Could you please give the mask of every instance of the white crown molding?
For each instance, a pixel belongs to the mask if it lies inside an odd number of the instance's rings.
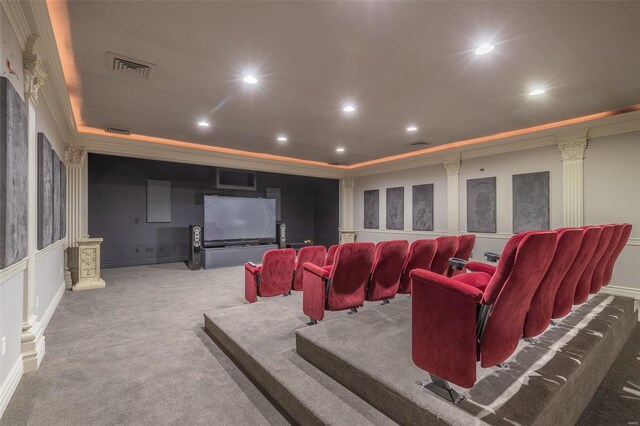
[[[208,151],[195,148],[178,147],[170,145],[164,145],[123,138],[114,138],[106,136],[79,133],[74,139],[73,145],[86,147],[89,153],[93,153],[115,155],[145,159],[212,166],[246,169],[269,172],[339,179],[345,175],[345,170],[333,167],[295,163],[264,158],[248,157],[241,155]]]
[[[0,284],[3,284],[16,275],[26,270],[27,264],[27,259],[25,258],[3,269],[0,269]]]

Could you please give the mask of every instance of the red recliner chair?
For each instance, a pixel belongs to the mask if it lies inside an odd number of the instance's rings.
[[[530,308],[525,320],[523,338],[531,338],[537,336],[545,331],[551,322],[556,295],[559,287],[574,261],[577,255],[581,245],[583,234],[583,230],[579,228],[568,228],[557,230],[557,245],[555,255],[547,271],[532,300]]]
[[[468,261],[471,256],[475,243],[476,239],[476,235],[472,234],[467,234],[458,236],[458,242],[457,249],[453,256],[455,258],[463,260]],[[448,272],[448,276],[458,275],[465,272],[464,268],[460,270],[450,267]]]
[[[403,266],[398,292],[402,294],[411,294],[411,285],[410,272],[415,269],[429,269],[437,248],[437,242],[433,239],[423,239],[414,241],[409,247],[406,259]]]
[[[624,225],[620,224],[613,224],[613,232],[606,248],[593,273],[590,288],[590,293],[595,294],[599,292],[603,285],[605,272],[610,259],[614,253],[622,236]]]
[[[253,303],[257,301],[257,296],[265,297],[288,294],[291,289],[292,276],[294,269],[296,253],[294,249],[274,249],[264,253],[261,266],[250,263],[245,263],[245,298],[248,302]]]
[[[613,234],[614,229],[614,225],[603,225],[601,227],[602,231],[594,252],[582,274],[578,282],[574,296],[574,304],[577,305],[586,302],[590,293],[593,274],[608,246],[610,240]]]
[[[436,238],[437,248],[436,252],[429,269],[432,272],[442,275],[447,275],[449,268],[449,259],[453,257],[458,247],[458,236],[444,236]]]
[[[340,245],[334,245],[330,246],[327,252],[326,257],[324,262],[324,266],[329,266],[333,264],[334,262],[336,252],[339,246]]]
[[[389,303],[389,299],[393,299],[398,291],[400,278],[403,266],[408,250],[408,242],[405,240],[394,240],[377,243],[367,290],[366,300],[371,301],[376,301],[383,300],[384,304]]]
[[[573,306],[574,298],[578,282],[588,263],[592,257],[595,250],[602,231],[601,227],[592,226],[582,228],[583,236],[580,248],[569,270],[563,279],[556,294],[553,310],[552,319],[559,319],[569,314]]]
[[[530,307],[530,303],[553,258],[556,244],[556,234],[553,230],[514,235],[505,247],[500,264],[484,291],[471,285],[424,270],[415,270],[410,273],[413,282],[412,297],[412,356],[415,364],[430,374],[433,382],[423,386],[435,393],[453,402],[458,402],[462,399],[449,385],[448,380],[464,388],[471,388],[476,382],[476,364],[479,360],[482,367],[492,367],[506,360],[515,350],[521,337],[525,318]],[[515,239],[519,244],[509,243]]]
[[[613,254],[609,260],[607,264],[603,278],[603,287],[609,284],[612,278],[613,270],[616,262],[620,254],[626,245],[630,236],[632,229],[632,225],[627,223],[623,224],[623,230],[620,239],[616,248]]]
[[[366,289],[374,257],[375,245],[369,242],[362,242],[358,243],[345,243],[340,245],[336,252],[334,265],[321,267],[308,263],[304,264],[304,271],[303,312],[311,319],[311,325],[324,318],[324,310],[335,311],[350,309],[354,311],[364,304]]]
[[[303,265],[308,262],[318,266],[323,266],[326,255],[326,248],[323,246],[308,246],[300,249],[296,257],[292,289],[296,291],[303,291],[303,275],[304,269]]]

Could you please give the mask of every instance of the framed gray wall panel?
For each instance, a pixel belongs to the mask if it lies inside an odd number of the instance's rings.
[[[433,213],[434,211],[434,184],[423,184],[421,185],[414,185],[412,188],[412,230],[433,231],[434,223]]]
[[[26,106],[9,80],[1,76],[0,81],[0,269],[7,267],[27,256],[28,163],[27,110]]]
[[[61,229],[61,217],[60,213],[61,209],[61,199],[60,192],[61,188],[60,181],[60,160],[54,149],[52,152],[52,168],[53,172],[52,187],[53,198],[52,219],[52,233],[53,237],[52,241],[54,242],[58,241],[61,237],[60,233]]]
[[[171,223],[171,181],[165,180],[157,180],[147,179],[147,223]]]
[[[512,175],[513,207],[513,233],[517,233],[532,230],[546,230],[550,229],[550,208],[549,185],[549,171],[541,172]]]
[[[379,229],[379,190],[368,190],[364,192],[364,228],[369,229]]]
[[[496,233],[496,177],[488,177],[486,178],[471,179],[467,180],[467,232],[473,232]]]
[[[66,167],[64,162],[60,161],[60,238],[66,237],[66,208],[67,204],[66,189]]]
[[[44,249],[53,242],[53,174],[52,147],[46,136],[42,133],[38,133],[37,141],[38,149],[37,157],[38,169],[38,249]]]
[[[404,230],[404,187],[397,187],[395,188],[388,188],[386,192],[386,228],[394,230]]]

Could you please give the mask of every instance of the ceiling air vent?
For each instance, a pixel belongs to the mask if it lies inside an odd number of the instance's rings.
[[[107,52],[107,68],[115,72],[120,73],[146,80],[151,80],[155,68],[155,64],[150,63],[110,52]]]
[[[406,144],[409,146],[416,147],[422,147],[431,145],[431,143],[427,141],[421,140],[418,141]]]
[[[132,132],[128,129],[119,128],[111,126],[106,126],[105,129],[106,132],[115,134],[124,135],[130,135],[131,133]]]

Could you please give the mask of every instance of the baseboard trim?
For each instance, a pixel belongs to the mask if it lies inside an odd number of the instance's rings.
[[[103,269],[110,268],[150,265],[168,263],[172,263],[183,262],[188,260],[188,256],[178,256],[174,257],[169,257],[146,259],[135,259],[116,261],[106,262],[102,262],[101,266]]]
[[[628,297],[633,299],[640,300],[640,289],[628,287],[608,285],[601,288],[602,293],[610,294],[616,296]]]
[[[24,373],[22,355],[20,355],[11,369],[6,379],[0,386],[0,418],[1,418],[11,399]]]
[[[44,313],[41,319],[42,329],[44,333],[58,305],[64,294],[66,286],[63,280],[47,309]]]

